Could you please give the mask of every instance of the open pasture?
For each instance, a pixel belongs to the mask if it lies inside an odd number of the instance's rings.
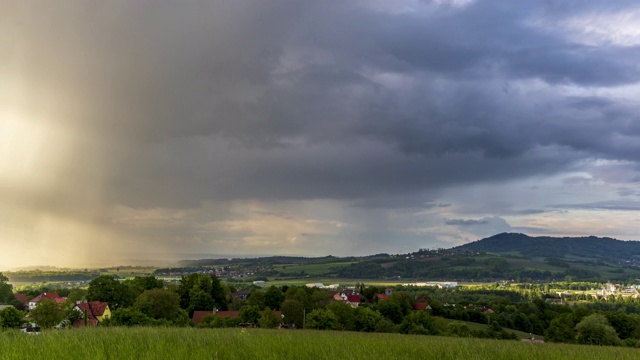
[[[631,348],[584,346],[560,344],[533,344],[516,341],[452,338],[411,335],[359,333],[330,331],[235,329],[149,328],[91,328],[59,331],[50,331],[35,335],[28,335],[13,331],[0,333],[0,358],[5,359],[183,359],[329,359],[343,358],[346,354],[353,359],[543,359],[637,359],[640,354],[640,350]]]

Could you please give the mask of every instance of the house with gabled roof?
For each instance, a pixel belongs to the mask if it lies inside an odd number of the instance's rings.
[[[95,301],[92,302],[79,302],[74,306],[73,310],[79,312],[83,315],[83,318],[74,321],[73,324],[74,327],[81,327],[85,325],[85,321],[84,318],[86,313],[86,326],[96,326],[105,319],[111,318],[111,311],[109,308],[108,303],[105,302]]]
[[[56,292],[45,292],[30,300],[29,299],[28,305],[28,309],[31,310],[35,309],[37,305],[37,303],[43,299],[48,299],[56,301],[59,304],[66,301],[68,299],[65,297],[60,297],[58,293]]]
[[[27,295],[22,293],[18,293],[14,294],[14,296],[19,302],[25,306],[29,305],[28,304],[28,302]]]
[[[357,308],[362,300],[361,295],[357,294],[353,294],[355,295],[348,295],[346,301],[346,303],[350,305],[353,308]]]

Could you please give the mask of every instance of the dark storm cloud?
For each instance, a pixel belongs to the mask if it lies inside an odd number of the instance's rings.
[[[196,206],[201,200],[266,199],[349,199],[361,203],[411,199],[418,203],[432,200],[431,191],[455,184],[502,181],[563,171],[588,158],[638,160],[640,131],[633,102],[611,96],[565,94],[556,86],[567,85],[585,89],[635,83],[640,79],[637,64],[638,46],[587,46],[534,23],[540,19],[553,23],[573,14],[608,9],[607,4],[595,3],[584,6],[530,2],[516,6],[507,2],[479,1],[461,7],[424,3],[407,13],[388,12],[367,7],[368,3],[269,1],[271,2],[84,2],[49,5],[30,15],[35,20],[24,36],[35,46],[25,46],[26,64],[43,88],[55,92],[73,105],[65,121],[80,125],[104,157],[106,198],[132,206]]]

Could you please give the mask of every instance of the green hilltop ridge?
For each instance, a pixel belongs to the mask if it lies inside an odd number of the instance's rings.
[[[640,260],[640,241],[624,241],[606,237],[601,238],[593,236],[583,237],[551,237],[545,236],[533,237],[520,233],[502,233],[453,248],[450,250],[469,251],[480,251],[489,253],[518,255],[533,258],[540,258],[591,259],[614,263],[620,263],[620,261],[631,261],[635,259]]]

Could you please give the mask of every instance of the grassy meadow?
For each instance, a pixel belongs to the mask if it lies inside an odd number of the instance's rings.
[[[410,335],[357,333],[330,331],[302,331],[246,329],[130,328],[90,328],[58,331],[47,331],[37,335],[28,335],[13,331],[0,333],[0,359],[7,359],[182,359],[332,359],[348,357],[354,359],[546,359],[639,359],[640,349],[613,347],[602,347],[559,344],[532,344],[515,341],[452,338]]]

